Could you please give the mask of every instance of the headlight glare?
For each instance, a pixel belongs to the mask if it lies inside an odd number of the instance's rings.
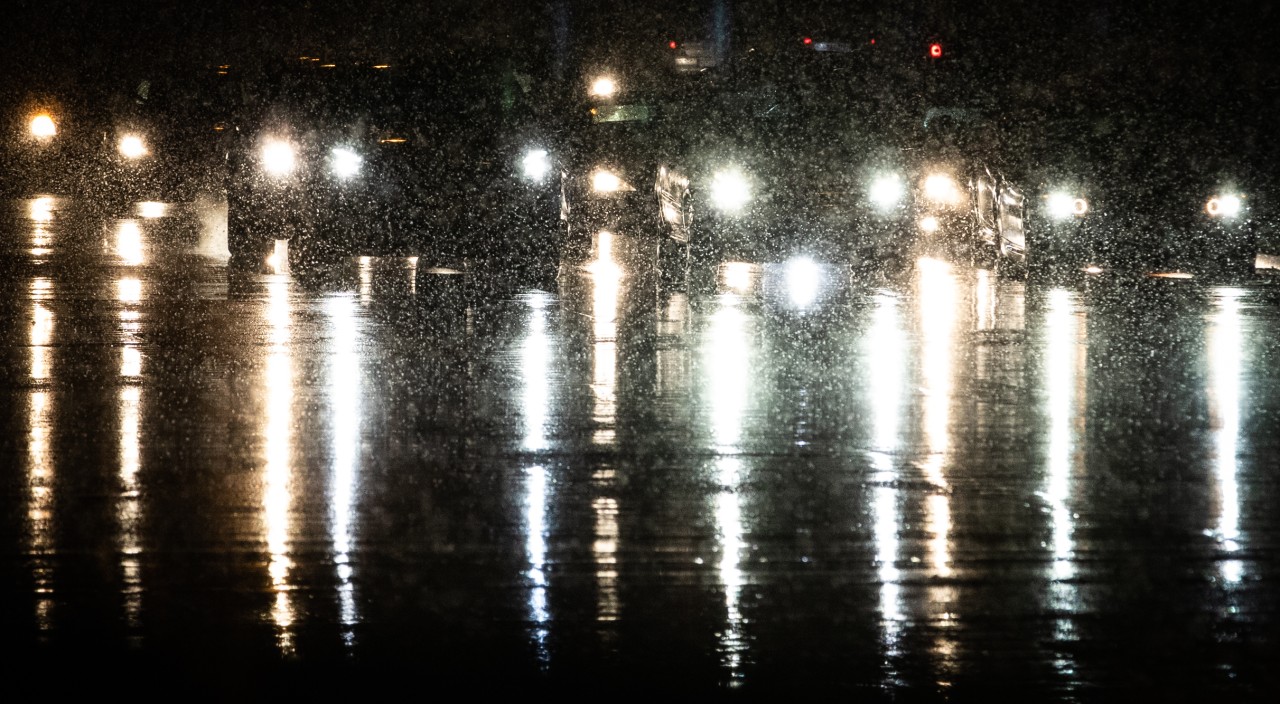
[[[1056,192],[1049,195],[1046,201],[1046,208],[1049,216],[1056,220],[1063,220],[1073,217],[1079,217],[1085,215],[1089,209],[1089,205],[1086,199],[1064,192]]]
[[[127,159],[137,159],[146,155],[148,151],[144,141],[140,136],[131,134],[121,137],[118,144],[118,153]]]
[[[628,184],[616,174],[605,169],[596,170],[592,175],[592,188],[595,193],[602,194],[610,194],[622,191],[631,191],[635,189]]]
[[[880,176],[874,180],[869,189],[869,197],[876,208],[882,211],[889,211],[900,203],[904,190],[902,182],[898,174]]]
[[[959,205],[963,198],[958,184],[949,174],[935,173],[926,177],[923,188],[926,199],[935,203],[943,205]]]
[[[549,172],[551,167],[549,155],[547,151],[543,149],[532,149],[526,152],[522,160],[522,167],[523,175],[528,179],[532,181],[541,181]]]
[[[29,129],[32,136],[41,139],[49,138],[57,135],[57,128],[55,123],[51,116],[44,113],[34,115],[29,124]]]
[[[264,144],[261,153],[262,166],[267,173],[274,176],[286,176],[292,173],[296,167],[296,157],[295,148],[289,143],[278,140],[272,140]]]
[[[1242,202],[1240,196],[1229,194],[1224,195],[1218,195],[1210,198],[1206,204],[1205,209],[1206,213],[1212,217],[1232,218],[1238,215],[1242,209]]]
[[[744,175],[736,169],[727,169],[716,172],[713,176],[710,186],[710,195],[712,204],[720,210],[727,213],[734,213],[740,211],[751,199],[750,186]]]
[[[351,178],[359,174],[362,166],[362,157],[351,149],[344,147],[337,147],[332,150],[330,166],[334,175],[341,179]]]

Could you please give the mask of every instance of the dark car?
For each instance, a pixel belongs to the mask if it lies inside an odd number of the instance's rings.
[[[1252,273],[1258,252],[1258,240],[1265,203],[1258,186],[1259,178],[1248,165],[1249,151],[1210,126],[1161,111],[1130,110],[1089,113],[1056,121],[1045,132],[1045,156],[1039,164],[1036,225],[1028,229],[1027,260],[1031,269],[1049,274],[1088,272],[1199,274],[1236,277]]]
[[[234,261],[262,262],[276,240],[289,240],[290,262],[309,266],[325,263],[345,254],[387,255],[435,252],[452,244],[453,228],[465,206],[470,183],[459,177],[476,152],[468,140],[466,100],[447,72],[418,67],[304,59],[276,73],[247,77],[243,86],[244,104],[234,123],[234,138],[227,157],[228,246]]]
[[[1025,240],[1025,188],[1014,175],[1001,130],[978,107],[934,107],[928,108],[912,140],[909,174],[915,222],[924,248],[939,250],[949,255],[1020,270],[1024,260]]]
[[[190,201],[201,193],[215,190],[222,116],[215,106],[203,101],[215,74],[211,70],[168,67],[161,71],[85,76],[70,86],[30,94],[10,104],[3,148],[7,191],[15,195],[42,193],[80,197],[99,207],[118,211],[140,201]]]
[[[872,261],[909,247],[909,206],[902,153],[893,146],[894,116],[885,110],[875,61],[847,43],[812,41],[792,47],[747,50],[718,75],[704,76],[706,85],[696,92],[696,107],[686,107],[681,148],[659,167],[657,190],[661,220],[668,238],[707,255],[756,257],[785,255],[790,250],[831,247],[848,256]]]

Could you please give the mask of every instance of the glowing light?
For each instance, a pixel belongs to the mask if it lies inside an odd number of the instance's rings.
[[[937,59],[942,57],[943,53],[943,46],[939,43],[932,43],[929,48],[929,54],[931,58]]]
[[[803,310],[811,306],[817,298],[823,283],[823,271],[817,263],[806,257],[798,257],[790,260],[786,263],[786,277],[787,287],[791,303],[798,308]]]
[[[804,45],[810,45],[813,43],[813,39],[810,37],[804,37],[802,41]]]
[[[1104,269],[1098,266],[1094,265],[1086,266],[1084,270],[1087,274],[1096,275],[1103,273]]]
[[[261,152],[261,160],[264,170],[270,175],[280,177],[290,175],[296,169],[296,150],[290,143],[278,140],[269,140],[264,145]]]
[[[936,216],[927,216],[920,219],[918,225],[922,232],[929,234],[936,233],[940,228],[940,222]]]
[[[751,195],[750,185],[744,175],[736,169],[727,169],[715,172],[710,185],[710,194],[712,203],[717,209],[727,213],[735,213],[739,211],[750,201]]]
[[[1238,479],[1239,438],[1241,425],[1241,412],[1243,353],[1243,330],[1240,317],[1239,290],[1225,289],[1219,292],[1219,309],[1210,332],[1209,355],[1212,385],[1210,391],[1212,418],[1216,427],[1216,480],[1218,492],[1217,523],[1212,530],[1225,554],[1233,554],[1239,551],[1241,538],[1240,523],[1241,494]],[[1224,580],[1231,584],[1238,583],[1243,576],[1243,563],[1236,558],[1223,563],[1221,570]]]
[[[359,481],[361,422],[360,414],[361,388],[358,318],[349,295],[331,298],[327,303],[333,343],[335,348],[329,371],[330,396],[333,409],[332,432],[333,455],[331,481],[331,543],[336,576],[340,619],[344,629],[344,643],[349,647],[353,645],[354,635],[352,628],[358,621],[358,616],[350,555],[354,540],[355,497]]]
[[[351,149],[340,147],[332,149],[330,166],[334,175],[341,179],[347,179],[358,175],[362,167],[362,157]]]
[[[116,236],[115,252],[125,265],[140,265],[144,262],[143,249],[143,243],[141,230],[137,222],[130,220],[126,220],[121,222],[117,229]]]
[[[1049,195],[1046,201],[1046,208],[1050,217],[1057,220],[1062,220],[1072,217],[1079,217],[1085,215],[1089,209],[1089,203],[1083,198],[1077,197],[1065,192],[1056,192]]]
[[[592,178],[592,187],[594,192],[604,194],[613,193],[624,190],[634,190],[617,175],[607,170],[600,169],[593,173]]]
[[[669,48],[671,49],[675,49],[678,47],[678,43],[673,40],[668,43]]]
[[[145,219],[153,219],[162,218],[166,216],[168,212],[168,205],[165,203],[148,201],[139,203],[137,209],[139,216]]]
[[[279,239],[274,241],[273,252],[266,257],[266,264],[273,274],[280,275],[288,272],[289,268],[288,249],[288,240],[281,240]]]
[[[1150,275],[1151,277],[1156,278],[1180,280],[1189,280],[1194,278],[1193,274],[1185,272],[1157,272]]]
[[[120,140],[117,147],[120,155],[128,159],[137,159],[147,155],[148,150],[142,138],[136,135],[125,135]]]
[[[869,188],[869,195],[872,202],[879,210],[884,211],[890,210],[899,204],[905,192],[904,186],[899,176],[895,174],[881,176],[875,179]]]
[[[42,196],[33,199],[30,203],[29,208],[29,216],[31,220],[42,223],[49,222],[53,219],[53,210],[56,202],[54,198],[49,196]]]
[[[611,77],[603,76],[595,79],[592,83],[590,89],[590,94],[593,96],[606,98],[611,97],[617,92],[618,88],[616,81]]]
[[[524,176],[529,179],[535,181],[540,181],[550,172],[551,166],[550,159],[547,151],[543,149],[533,149],[526,152],[522,160],[522,168]]]
[[[57,135],[57,127],[51,116],[47,114],[41,113],[33,117],[29,124],[30,135],[39,139],[47,139]]]
[[[284,654],[293,654],[293,629],[296,616],[291,596],[293,589],[290,576],[294,563],[291,557],[290,520],[293,503],[293,475],[291,467],[293,417],[293,368],[290,350],[291,307],[287,280],[268,281],[268,297],[265,315],[269,328],[271,345],[262,379],[265,389],[265,464],[263,468],[261,513],[268,561],[267,569],[275,599],[268,615],[277,628],[277,645]]]
[[[551,341],[547,331],[547,316],[545,294],[538,293],[531,297],[529,331],[523,346],[521,367],[525,390],[522,407],[525,423],[524,448],[531,451],[544,450],[547,446],[546,430],[550,408],[550,387],[548,376],[551,369]]]
[[[728,262],[722,266],[722,279],[723,285],[731,290],[741,293],[748,291],[752,287],[758,268],[752,264],[744,262]]]
[[[1242,200],[1237,195],[1220,195],[1209,199],[1205,207],[1206,213],[1214,217],[1218,217],[1231,218],[1236,216],[1242,211]]]
[[[951,175],[936,173],[927,176],[924,182],[924,195],[926,199],[938,204],[950,206],[960,205],[964,199],[959,185]]]

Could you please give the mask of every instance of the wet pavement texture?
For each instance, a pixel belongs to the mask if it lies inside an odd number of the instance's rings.
[[[998,691],[1042,699],[1265,697],[1277,689],[1277,502],[1280,492],[1280,289],[1266,276],[1230,287],[1160,279],[1118,285],[1099,278],[1062,286],[1006,280],[968,266],[924,257],[891,274],[853,275],[843,263],[805,260],[719,266],[709,287],[666,286],[622,235],[600,244],[584,267],[564,266],[550,285],[484,269],[401,258],[351,259],[323,277],[227,270],[218,208],[139,206],[137,218],[103,218],[56,199],[6,202],[0,237],[0,398],[0,623],[11,672],[59,678],[87,663],[128,673],[178,672],[230,691],[277,679],[319,688],[409,682],[429,692],[449,683],[492,689],[742,696],[838,692],[866,699],[984,699]]]

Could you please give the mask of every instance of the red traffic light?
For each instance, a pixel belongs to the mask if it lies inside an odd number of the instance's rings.
[[[941,44],[935,42],[930,45],[929,50],[929,56],[934,59],[941,58],[943,54],[943,49]]]
[[[678,45],[676,41],[672,40],[673,41],[670,41],[668,45],[670,49],[676,49]]]
[[[802,42],[806,45],[810,45],[814,42],[813,41],[811,37],[804,37]]]

